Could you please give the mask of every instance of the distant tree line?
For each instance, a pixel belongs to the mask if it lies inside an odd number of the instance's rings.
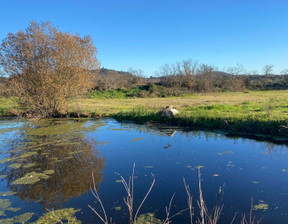
[[[138,88],[139,91],[129,92],[129,97],[154,97],[177,96],[189,93],[223,92],[228,91],[264,90],[283,90],[288,89],[288,70],[284,70],[280,76],[272,73],[273,65],[267,65],[263,67],[262,75],[255,71],[247,72],[242,64],[238,64],[233,67],[227,68],[222,71],[213,66],[197,63],[199,62],[188,59],[171,65],[163,65],[156,74],[156,77],[144,78],[141,70],[128,69],[130,71],[119,71],[103,68],[91,71],[91,80],[93,80],[90,86],[90,90],[103,91],[119,90],[123,91],[123,89]],[[0,76],[0,95],[7,95],[8,83],[8,79]]]
[[[184,89],[190,92],[198,92],[231,91],[258,90],[275,90],[288,89],[288,71],[283,71],[283,75],[276,75],[272,73],[273,65],[266,65],[263,69],[263,75],[257,74],[257,71],[247,72],[243,65],[238,64],[234,67],[231,67],[222,71],[210,65],[200,64],[196,61],[190,60],[184,60],[172,65],[165,65],[160,68],[158,75],[161,79],[159,83],[160,85],[171,88]]]
[[[102,91],[113,90],[111,89],[129,88],[134,87],[142,84],[143,82],[142,72],[140,69],[139,71],[131,69],[127,72],[111,70],[103,68],[102,69],[94,71],[95,78],[94,89],[96,89]]]

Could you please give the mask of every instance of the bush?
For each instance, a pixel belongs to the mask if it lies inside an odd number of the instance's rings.
[[[26,30],[15,33],[9,33],[2,43],[0,50],[0,63],[6,73],[10,78],[11,93],[19,98],[21,104],[27,109],[29,113],[36,114],[45,117],[59,116],[67,111],[67,104],[69,99],[86,91],[91,85],[91,70],[99,69],[99,64],[95,56],[96,50],[90,37],[88,36],[82,38],[78,35],[62,32],[52,26],[50,22],[37,23],[32,21]]]

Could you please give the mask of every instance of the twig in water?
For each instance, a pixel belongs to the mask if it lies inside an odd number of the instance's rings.
[[[95,180],[93,172],[92,171],[93,187],[92,189],[91,187],[91,191],[94,197],[96,198],[100,205],[103,212],[104,217],[99,214],[92,206],[88,205],[88,206],[100,219],[104,224],[109,224],[105,209],[99,195],[95,184]]]

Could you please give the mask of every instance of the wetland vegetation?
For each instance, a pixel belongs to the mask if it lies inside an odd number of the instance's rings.
[[[121,224],[171,223],[172,218],[175,223],[229,223],[234,221],[242,224],[247,223],[272,222],[283,223],[287,220],[287,188],[288,96],[288,80],[287,69],[280,75],[275,75],[271,65],[264,66],[262,75],[247,71],[240,65],[223,70],[188,59],[161,67],[156,77],[144,78],[140,69],[122,72],[101,68],[96,57],[97,50],[89,36],[81,37],[68,32],[62,32],[48,21],[39,23],[32,21],[26,30],[8,34],[2,42],[0,49],[0,65],[5,74],[0,80],[0,222],[9,224],[18,223],[93,223],[98,218],[107,224],[111,222],[107,217],[113,217],[113,222]],[[160,117],[158,111],[170,104],[180,112],[173,117]],[[137,167],[130,175],[129,170],[135,162]],[[219,188],[218,194],[213,192],[225,183],[225,187]],[[14,119],[15,116],[33,119]],[[245,139],[238,136],[252,137],[254,139]],[[260,218],[258,222],[251,213]],[[239,213],[250,215],[235,216]],[[224,188],[226,193],[222,199]]]

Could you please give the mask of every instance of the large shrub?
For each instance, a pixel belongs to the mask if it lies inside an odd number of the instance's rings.
[[[75,35],[68,32],[63,32],[52,26],[50,22],[43,22],[39,23],[32,21],[26,30],[15,33],[9,33],[2,43],[0,50],[0,64],[10,81],[9,83],[13,94],[17,96],[28,112],[46,117],[58,116],[66,112],[68,99],[77,95],[85,91],[90,87],[92,74],[89,72],[99,68],[99,63],[95,56],[96,50],[90,37],[86,36],[83,38],[78,35]]]

